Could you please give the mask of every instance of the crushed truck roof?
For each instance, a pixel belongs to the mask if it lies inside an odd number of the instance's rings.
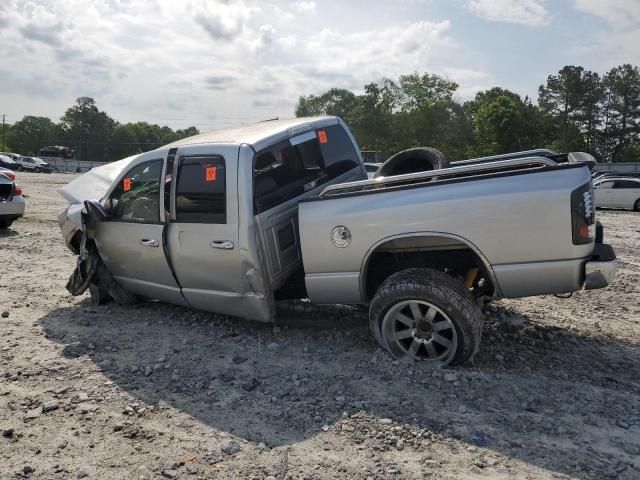
[[[272,120],[235,127],[216,130],[185,138],[172,143],[167,146],[170,148],[194,144],[213,143],[242,144],[255,145],[261,141],[283,133],[291,129],[312,123],[316,123],[320,121],[337,121],[337,117],[326,116],[322,117],[305,117],[277,120]]]
[[[338,122],[337,117],[329,116],[321,117],[306,117],[278,120],[272,120],[230,128],[216,130],[185,138],[161,147],[153,151],[166,150],[182,146],[213,143],[224,144],[247,144],[259,150],[261,144],[270,142],[281,137],[289,137],[295,129],[305,130],[312,125],[328,125]],[[79,203],[91,199],[102,199],[117,177],[137,159],[148,152],[131,156],[124,159],[94,168],[59,189],[58,191],[69,203]]]

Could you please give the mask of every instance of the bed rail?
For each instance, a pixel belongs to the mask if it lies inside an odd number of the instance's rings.
[[[319,195],[320,198],[369,190],[382,190],[400,185],[418,184],[436,178],[440,179],[467,174],[483,174],[499,170],[523,167],[534,167],[557,166],[557,162],[542,156],[529,156],[518,158],[508,158],[501,160],[487,161],[488,157],[483,160],[474,158],[473,162],[469,161],[455,162],[453,166],[448,168],[377,178],[327,186]],[[481,163],[475,163],[478,159]]]

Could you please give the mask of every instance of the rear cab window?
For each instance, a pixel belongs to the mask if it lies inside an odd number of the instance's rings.
[[[259,152],[254,157],[253,181],[254,185],[254,213],[258,214],[281,204],[331,180],[359,166],[359,157],[349,136],[340,124],[319,128],[278,143]]]

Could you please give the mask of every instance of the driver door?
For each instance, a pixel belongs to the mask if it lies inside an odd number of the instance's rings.
[[[170,268],[165,253],[166,239],[164,233],[165,227],[161,213],[161,202],[164,184],[161,180],[164,176],[164,159],[154,159],[139,164],[131,168],[121,179],[104,204],[108,214],[108,220],[97,222],[95,236],[96,245],[103,261],[116,280],[127,290],[145,297],[182,305],[187,305]]]

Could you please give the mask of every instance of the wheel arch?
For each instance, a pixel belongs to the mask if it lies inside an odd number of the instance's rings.
[[[425,252],[438,250],[437,246],[443,242],[447,249],[453,248],[469,250],[476,258],[494,287],[496,296],[501,297],[501,290],[497,278],[489,261],[477,246],[467,239],[458,235],[446,232],[430,231],[421,231],[394,235],[383,238],[371,246],[364,256],[361,267],[359,284],[361,297],[366,302],[370,301],[372,296],[369,292],[370,271],[371,261],[376,253],[384,252],[389,248],[397,248],[404,251]]]

